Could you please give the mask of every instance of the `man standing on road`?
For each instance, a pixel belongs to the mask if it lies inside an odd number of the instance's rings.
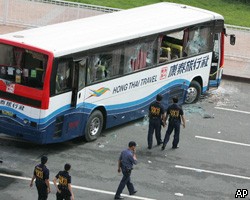
[[[55,177],[53,181],[53,182],[55,186],[57,191],[56,196],[57,196],[57,200],[74,200],[74,196],[71,185],[71,176],[69,175],[69,171],[71,167],[71,165],[67,163],[66,163],[64,167],[64,171],[59,171],[59,172]],[[59,183],[57,186],[57,179],[59,179]]]
[[[165,122],[164,117],[165,119],[165,114],[163,106],[161,105],[162,95],[158,94],[156,97],[156,101],[150,104],[149,109],[149,121],[148,138],[147,137],[148,145],[148,149],[150,149],[152,148],[153,140],[153,134],[155,130],[155,136],[157,141],[157,145],[158,145],[162,144],[161,135],[161,127],[162,123],[165,127]],[[164,120],[164,124],[163,122]]]
[[[174,149],[178,148],[179,139],[181,120],[182,122],[183,128],[185,128],[185,120],[183,111],[181,107],[177,105],[178,101],[178,99],[179,98],[175,97],[173,99],[173,104],[168,107],[167,111],[166,120],[167,120],[169,116],[168,126],[164,140],[162,148],[162,150],[164,150],[169,140],[171,134],[174,129],[174,137],[172,145],[173,150]]]
[[[46,164],[48,159],[47,156],[42,156],[41,159],[41,164],[38,164],[36,167],[35,165],[33,176],[30,185],[31,188],[33,186],[33,182],[35,178],[36,179],[35,181],[38,193],[38,200],[47,200],[48,196],[48,193],[50,193],[49,173],[49,171],[46,166],[45,164]]]
[[[118,172],[119,174],[122,170],[123,175],[122,180],[121,180],[115,195],[114,199],[123,199],[123,197],[121,197],[121,194],[126,184],[130,195],[134,195],[137,191],[135,190],[130,178],[134,163],[135,164],[137,164],[136,151],[136,144],[134,141],[130,141],[128,145],[128,149],[122,151],[119,158],[118,163]]]

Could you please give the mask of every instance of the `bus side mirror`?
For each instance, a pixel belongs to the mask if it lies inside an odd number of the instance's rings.
[[[233,34],[231,35],[230,36],[230,43],[231,45],[235,45],[236,39],[235,35]]]

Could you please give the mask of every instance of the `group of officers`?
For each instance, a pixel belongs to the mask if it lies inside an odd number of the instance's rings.
[[[182,107],[178,105],[178,99],[177,97],[173,97],[173,104],[172,104],[165,110],[161,103],[163,96],[159,94],[156,97],[156,101],[150,104],[149,109],[149,119],[148,140],[148,149],[152,149],[153,139],[153,135],[155,131],[156,142],[157,140],[157,145],[161,145],[162,143],[162,150],[164,150],[169,140],[170,136],[174,129],[174,138],[172,144],[172,148],[174,149],[178,148],[180,129],[181,123],[185,129],[185,122],[184,113]],[[163,141],[162,142],[161,135],[161,126],[165,127],[168,122],[168,127]]]
[[[42,156],[41,159],[41,163],[35,166],[33,174],[33,176],[30,183],[30,187],[34,186],[33,185],[34,180],[35,180],[35,184],[37,188],[38,194],[38,200],[47,200],[49,194],[51,190],[49,180],[49,170],[46,165],[46,164],[48,160],[47,156]],[[74,196],[71,185],[71,177],[69,174],[69,170],[71,169],[71,165],[67,162],[64,166],[64,170],[58,172],[58,173],[53,180],[53,182],[57,191],[56,195],[56,199],[59,200],[74,200]],[[57,185],[57,180],[59,180],[59,182]]]
[[[172,144],[172,148],[174,149],[178,148],[180,129],[181,123],[185,129],[185,121],[184,114],[182,108],[178,104],[178,98],[176,97],[173,98],[173,103],[165,110],[161,103],[163,96],[159,94],[156,97],[156,101],[150,104],[149,109],[149,121],[148,138],[147,137],[148,144],[148,149],[152,148],[153,141],[153,137],[154,131],[158,147],[162,143],[162,150],[164,150],[170,138],[171,133],[172,133],[174,129],[174,138]],[[121,194],[126,185],[130,195],[134,195],[137,191],[135,189],[130,177],[133,169],[133,165],[137,164],[136,149],[136,144],[134,141],[130,141],[127,149],[123,150],[120,155],[118,161],[118,173],[122,172],[123,176],[117,189],[114,199],[123,199]],[[35,179],[36,186],[38,191],[38,200],[47,200],[50,190],[49,175],[49,171],[46,165],[48,158],[45,156],[41,156],[41,163],[35,166],[33,176],[30,185],[31,188]],[[71,166],[70,164],[66,163],[63,170],[58,173],[53,180],[53,182],[56,188],[57,192],[56,194],[57,200],[74,200],[74,195],[72,191],[71,182],[71,177],[69,173]],[[165,136],[164,140],[162,142],[161,135],[161,126],[165,127],[167,124],[168,120],[168,127]],[[60,182],[57,185],[57,180]]]

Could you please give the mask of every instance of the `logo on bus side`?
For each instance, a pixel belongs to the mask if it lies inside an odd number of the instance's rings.
[[[87,99],[91,97],[98,97],[102,95],[108,91],[110,91],[110,89],[108,88],[102,87],[96,90],[91,90],[93,93],[88,97],[87,98]]]
[[[121,92],[126,92],[124,91],[134,89],[138,87],[145,86],[152,83],[157,82],[157,75],[153,75],[148,77],[142,78],[141,78],[138,80],[133,81],[129,82],[119,85],[115,85],[112,90],[111,89],[112,94],[117,94]],[[108,88],[102,87],[96,90],[89,90],[93,93],[85,99],[87,99],[91,97],[99,97],[101,96],[108,91],[110,91],[110,89]]]
[[[168,70],[167,66],[161,68],[160,80],[166,79],[167,77],[167,68]]]

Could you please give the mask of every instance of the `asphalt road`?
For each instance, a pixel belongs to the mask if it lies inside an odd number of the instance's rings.
[[[62,169],[67,161],[73,166],[71,171],[73,188],[75,199],[96,200],[108,200],[112,199],[122,176],[117,173],[117,160],[121,150],[125,149],[129,140],[134,140],[138,143],[137,154],[139,162],[132,172],[132,180],[138,192],[135,196],[129,196],[126,187],[124,191],[125,199],[160,200],[202,200],[206,199],[213,200],[235,199],[236,189],[250,189],[250,137],[249,133],[250,107],[250,101],[249,84],[224,80],[219,89],[210,92],[202,98],[200,102],[192,105],[183,105],[187,121],[187,127],[181,130],[180,148],[176,150],[171,150],[171,143],[169,143],[165,151],[161,151],[160,147],[156,146],[148,151],[146,139],[147,137],[148,121],[140,120],[108,130],[97,141],[90,143],[76,140],[65,143],[41,146],[12,140],[0,134],[0,158],[3,162],[0,166],[0,200],[26,200],[37,199],[36,188],[29,188],[30,180],[34,166],[39,163],[41,155],[47,154],[49,158],[47,165],[50,170],[50,179],[52,180],[58,171]],[[51,185],[52,191],[48,199],[55,199],[55,187]],[[165,134],[166,127],[162,132]],[[246,197],[250,198],[250,194]]]

